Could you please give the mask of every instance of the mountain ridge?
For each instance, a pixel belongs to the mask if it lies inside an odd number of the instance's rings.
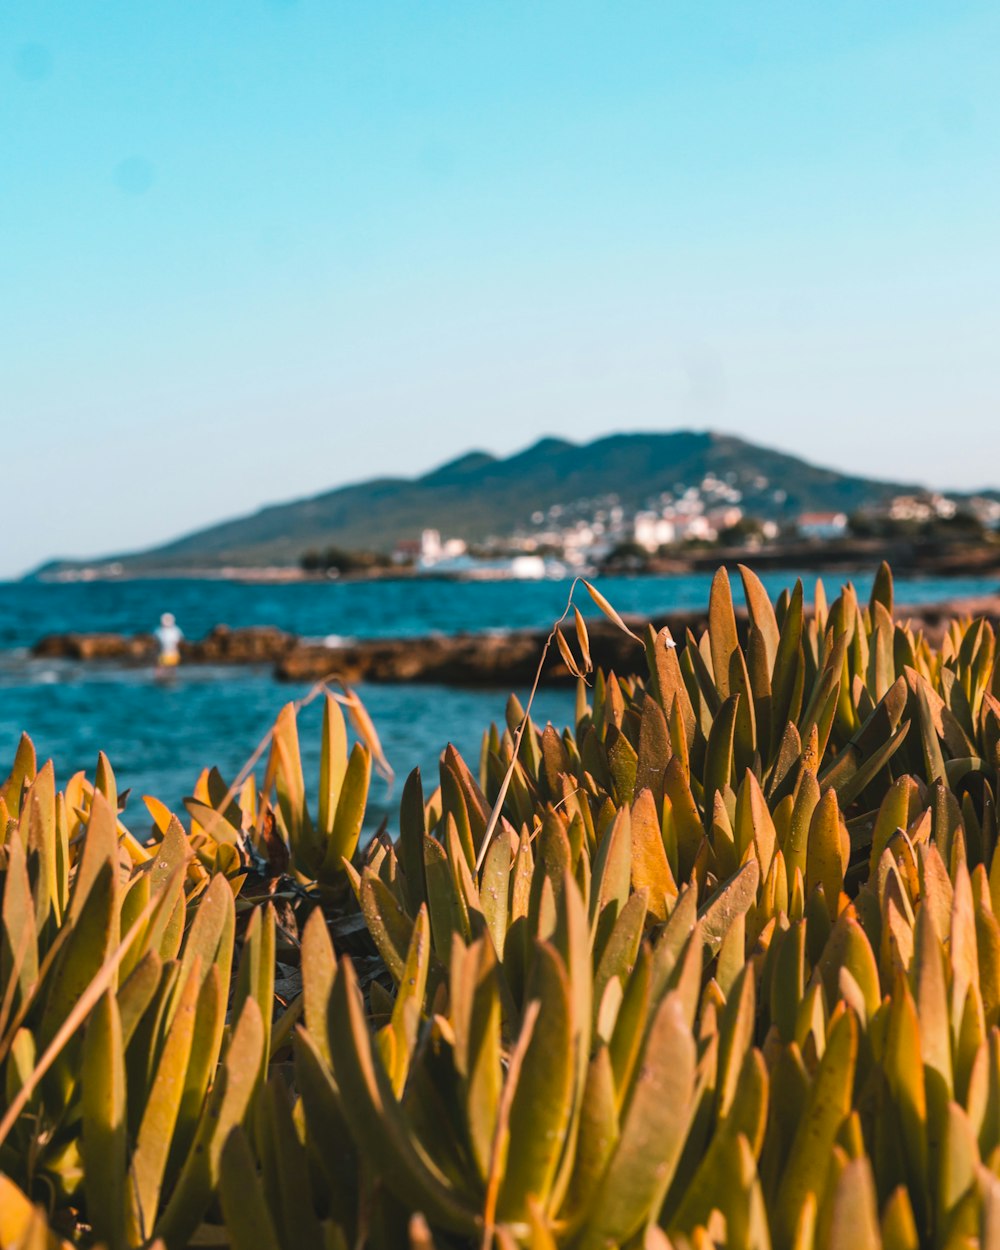
[[[746,514],[785,521],[806,511],[852,511],[898,494],[924,490],[920,485],[842,473],[733,435],[711,431],[678,430],[659,432],[620,432],[579,444],[550,435],[507,457],[473,449],[416,477],[378,477],[337,487],[311,496],[263,506],[253,512],[201,528],[154,547],[96,560],[56,560],[41,566],[32,576],[114,562],[129,572],[295,565],[306,549],[334,547],[388,551],[401,540],[416,538],[424,527],[476,541],[529,526],[533,514],[557,506],[569,509],[583,501],[615,498],[627,512],[643,508],[663,491],[699,484],[710,474],[739,488]]]

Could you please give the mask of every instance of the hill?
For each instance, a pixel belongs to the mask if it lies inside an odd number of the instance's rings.
[[[523,451],[502,459],[485,452],[471,452],[417,478],[378,478],[342,487],[313,497],[265,507],[256,512],[188,534],[159,547],[97,561],[59,561],[37,572],[42,573],[118,560],[127,572],[207,570],[229,566],[295,565],[306,549],[334,547],[389,551],[400,540],[417,537],[425,526],[471,540],[506,534],[530,524],[532,514],[556,506],[570,510],[587,501],[616,502],[627,510],[641,509],[665,490],[698,485],[710,474],[740,490],[747,514],[780,520],[808,511],[849,511],[916,487],[842,474],[732,436],[709,432],[613,434],[582,445],[547,437]]]

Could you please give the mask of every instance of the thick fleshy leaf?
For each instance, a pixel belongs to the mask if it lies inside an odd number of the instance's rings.
[[[541,1004],[540,1020],[545,1022],[535,1029],[523,1060],[509,1115],[510,1146],[497,1204],[498,1217],[504,1220],[524,1218],[530,1198],[546,1206],[570,1120],[574,1085],[573,1038],[574,1031],[570,985],[564,962],[552,946],[541,942],[537,946],[526,992],[527,1001],[537,1000]]]
[[[619,1139],[603,1177],[594,1190],[579,1241],[581,1250],[592,1250],[622,1242],[639,1231],[647,1220],[655,1217],[683,1147],[690,1116],[696,1056],[695,1046],[678,995],[670,994],[663,1000],[652,1022],[630,1100],[622,1115]]]
[[[121,1025],[115,997],[109,991],[97,1004],[88,1023],[83,1053],[82,1077],[82,1145],[87,1203],[95,1233],[113,1250],[125,1246],[126,1150],[126,1090]]]
[[[804,1113],[796,1132],[774,1205],[774,1234],[777,1250],[792,1245],[802,1204],[807,1194],[821,1192],[832,1148],[841,1125],[850,1110],[858,1045],[858,1031],[854,1016],[845,1011],[831,1030],[826,1048],[810,1089]]]

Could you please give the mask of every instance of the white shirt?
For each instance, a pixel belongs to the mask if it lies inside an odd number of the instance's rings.
[[[162,625],[154,632],[159,644],[161,656],[177,656],[179,649],[179,644],[183,637],[182,631],[175,625]]]

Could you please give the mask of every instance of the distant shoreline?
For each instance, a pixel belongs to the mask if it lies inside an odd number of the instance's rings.
[[[720,566],[732,569],[739,563],[749,564],[758,571],[813,570],[820,572],[855,572],[887,560],[897,575],[920,577],[1000,576],[1000,542],[951,543],[919,542],[913,540],[846,539],[734,547],[705,546],[652,555],[640,562],[635,559],[608,562],[598,568],[568,568],[564,581],[576,576],[664,576],[711,572]],[[40,570],[26,575],[20,581],[47,584],[75,584],[159,580],[198,580],[258,584],[339,583],[417,581],[464,582],[522,580],[486,562],[481,569],[416,568],[400,566],[357,570],[333,576],[288,565],[138,568],[103,562],[69,569]]]

